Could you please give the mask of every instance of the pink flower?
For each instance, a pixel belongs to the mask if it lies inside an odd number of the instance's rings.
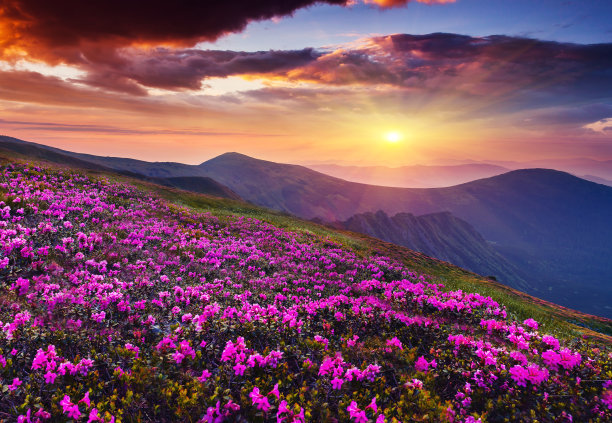
[[[57,376],[57,374],[50,371],[48,371],[48,372],[44,374],[45,382],[48,384],[53,384]]]
[[[550,349],[541,354],[543,360],[546,365],[551,368],[555,370],[557,369],[561,359],[560,355],[558,354],[554,351]]]
[[[427,372],[428,368],[429,368],[429,364],[426,359],[422,356],[418,358],[415,364],[415,369],[418,371]]]
[[[263,396],[260,392],[259,388],[255,387],[254,387],[252,391],[249,395],[251,397],[253,405],[255,405],[257,408],[267,412],[270,407],[269,401],[268,401],[267,397]]]
[[[340,390],[344,381],[343,379],[337,377],[331,380],[332,389],[336,390]]]
[[[234,366],[233,367],[235,371],[235,375],[244,375],[245,369],[246,371],[246,366],[240,363],[239,363]]]
[[[380,414],[380,416],[379,414],[376,420],[376,423],[386,423],[386,420],[384,414]]]
[[[529,327],[534,330],[537,330],[539,326],[537,321],[534,321],[536,320],[529,318],[531,319],[527,319],[522,323],[526,326]]]
[[[22,415],[18,416],[17,423],[32,423],[31,418],[31,409],[28,409],[25,415]]]
[[[79,402],[79,403],[83,402],[88,408],[91,406],[91,402],[89,396],[89,390],[84,396]]]
[[[360,411],[352,418],[354,418],[356,423],[368,423],[369,420],[367,416],[365,411]]]
[[[360,410],[358,407],[356,402],[354,401],[352,401],[350,405],[347,408],[348,413],[349,411],[349,415],[351,418],[355,418],[357,414]]]
[[[199,381],[203,383],[212,375],[208,370],[204,369],[202,372],[201,376],[198,379]]]
[[[48,419],[52,416],[51,415],[50,413],[46,411],[41,407],[34,415],[42,419]]]
[[[401,341],[396,337],[393,338],[386,341],[386,345],[390,346],[394,346],[400,349],[401,350],[403,350],[403,346]]]
[[[548,379],[548,371],[545,369],[541,369],[536,365],[532,365],[527,368],[527,374],[526,378],[531,382],[536,385],[538,385]]]
[[[88,419],[88,423],[103,421],[99,416],[98,410],[96,408],[92,408],[92,409],[89,414]]]
[[[421,380],[415,378],[405,384],[408,388],[415,389],[421,389],[423,388],[423,384]]]
[[[559,352],[560,359],[559,363],[566,369],[570,369],[578,365],[581,361],[581,355],[578,353],[572,353],[569,349],[565,348]]]
[[[368,408],[372,409],[373,412],[376,413],[378,412],[378,407],[376,403],[376,397],[373,397],[371,402],[368,406],[364,407],[367,409]]]
[[[351,340],[350,338],[347,342],[347,346],[350,347],[352,347],[356,345],[357,341],[359,338],[360,337],[356,335],[355,334]]]
[[[267,397],[265,397],[259,401],[257,405],[257,409],[260,409],[266,412],[268,411],[271,405],[270,404]]]
[[[22,383],[19,378],[14,378],[12,384],[8,386],[8,390],[11,391],[15,391]]]
[[[525,381],[528,375],[528,373],[526,369],[521,366],[517,365],[514,365],[509,371],[512,378],[519,386],[524,386],[525,388],[526,384]]]
[[[276,414],[280,414],[290,412],[289,407],[288,409],[288,404],[286,400],[282,400],[279,405],[278,413]]]
[[[280,399],[280,393],[278,388],[278,384],[279,383],[275,384],[273,389],[268,393],[268,395],[272,394],[273,395],[278,399]]]

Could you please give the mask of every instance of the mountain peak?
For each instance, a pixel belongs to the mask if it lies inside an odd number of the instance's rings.
[[[206,163],[224,161],[234,161],[241,160],[239,161],[250,160],[260,160],[238,152],[226,152],[199,164],[200,167],[206,164]]]

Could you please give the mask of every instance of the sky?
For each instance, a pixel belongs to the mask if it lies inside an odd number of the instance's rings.
[[[0,0],[0,134],[84,153],[196,164],[230,150],[269,160],[297,163],[331,163],[392,166],[466,161],[527,160],[580,157],[612,160],[612,2],[605,0],[332,0],[322,1],[302,0],[150,1],[93,0]]]

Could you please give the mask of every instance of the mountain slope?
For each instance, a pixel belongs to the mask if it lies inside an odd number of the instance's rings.
[[[171,186],[185,190],[205,194],[212,195],[217,197],[240,200],[240,196],[224,185],[209,177],[187,176],[177,177],[160,178],[164,182]]]
[[[505,259],[490,245],[483,238],[471,225],[447,212],[417,216],[407,213],[399,213],[393,216],[389,216],[381,210],[377,212],[358,214],[343,222],[336,222],[332,226],[367,234],[395,244],[405,246],[411,249],[448,262],[482,275],[493,275],[499,280],[516,288],[524,290],[529,289],[520,270]]]

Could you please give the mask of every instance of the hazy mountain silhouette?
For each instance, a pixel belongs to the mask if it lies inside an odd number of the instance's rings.
[[[395,167],[375,166],[344,166],[332,164],[319,164],[307,165],[306,167],[328,175],[354,182],[385,186],[419,188],[445,187],[493,176],[507,172],[511,169],[495,165],[483,163],[472,164],[429,166],[420,165]]]

